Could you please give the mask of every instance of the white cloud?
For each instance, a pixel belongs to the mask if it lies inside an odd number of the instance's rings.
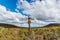
[[[25,18],[28,18],[20,13],[12,12],[7,10],[6,7],[5,7],[1,5],[0,6],[0,23],[10,23],[8,24],[12,23],[10,24],[16,24],[16,26],[19,22],[20,24],[20,21],[25,20]]]
[[[0,5],[0,11],[2,12],[6,12],[6,8],[5,7]]]
[[[20,13],[19,12],[16,8],[15,11],[16,9],[17,13],[16,12],[8,11],[6,7],[1,5],[0,6],[0,23],[4,23],[13,24],[18,25],[16,26],[28,27],[27,20],[27,16],[25,16]],[[31,26],[33,27],[37,26],[35,27],[40,26],[42,25],[38,25],[40,24],[35,21],[37,20],[32,20],[32,22]],[[42,23],[41,22],[41,24],[42,24]]]
[[[59,0],[58,1],[56,0],[42,0],[41,2],[38,0],[35,1],[30,3],[25,0],[26,1],[21,0],[23,1],[21,5],[20,4],[21,1],[17,3],[19,4],[16,6],[22,6],[18,8],[22,8],[21,7],[23,8],[25,13],[27,13],[34,17],[38,20],[42,20],[48,22],[48,23],[53,22],[55,23],[56,21],[56,23],[59,22],[60,22],[59,19],[60,21],[60,10],[59,12],[60,8],[60,5],[59,7],[60,3]]]

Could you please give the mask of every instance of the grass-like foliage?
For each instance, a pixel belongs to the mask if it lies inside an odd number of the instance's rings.
[[[60,40],[60,26],[56,26],[55,28],[55,26],[51,27],[47,27],[39,28],[31,28],[31,35],[28,34],[28,28],[13,28],[15,27],[11,28],[8,28],[9,26],[6,28],[2,26],[0,26],[0,40],[29,40],[29,36],[33,38],[30,39],[35,40],[36,39],[37,40],[36,36],[40,36],[38,35],[43,36],[43,40],[49,40],[51,38],[49,37],[54,38],[50,40],[54,40],[55,37],[56,40]]]

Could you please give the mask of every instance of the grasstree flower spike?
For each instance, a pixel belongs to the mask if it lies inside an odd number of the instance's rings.
[[[30,24],[31,23],[31,19],[28,15],[28,24]]]

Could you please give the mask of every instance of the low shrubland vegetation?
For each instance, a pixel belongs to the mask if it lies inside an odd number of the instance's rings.
[[[60,40],[60,26],[56,26],[55,28],[55,26],[51,27],[47,27],[39,28],[31,28],[31,35],[28,34],[28,28],[23,28],[19,27],[21,28],[17,28],[11,27],[13,28],[8,28],[9,26],[5,28],[6,27],[0,26],[0,40],[29,40],[29,36],[31,36],[33,40],[35,39],[33,38],[37,36],[35,35],[39,35],[43,36],[43,38],[44,40],[48,40],[49,37],[51,37],[51,35],[55,36],[57,40]]]

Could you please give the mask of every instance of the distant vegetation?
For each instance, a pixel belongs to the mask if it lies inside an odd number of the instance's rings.
[[[14,25],[9,25],[7,26],[7,24],[4,25],[4,24],[0,24],[0,40],[29,40],[29,35],[28,35],[28,28],[21,28],[21,27],[20,28]],[[31,35],[30,35],[32,37],[31,39],[33,40],[37,40],[38,39],[37,36],[39,36],[40,35],[42,37],[42,35],[44,40],[54,40],[55,38],[56,40],[60,40],[60,26],[57,25],[57,26],[55,26],[53,25],[53,26],[50,25],[51,27],[46,27],[46,26],[42,28],[31,28]],[[55,24],[56,25],[56,24]],[[6,26],[7,26],[7,27]],[[11,26],[11,27],[10,27]],[[53,39],[52,39],[53,38]]]

